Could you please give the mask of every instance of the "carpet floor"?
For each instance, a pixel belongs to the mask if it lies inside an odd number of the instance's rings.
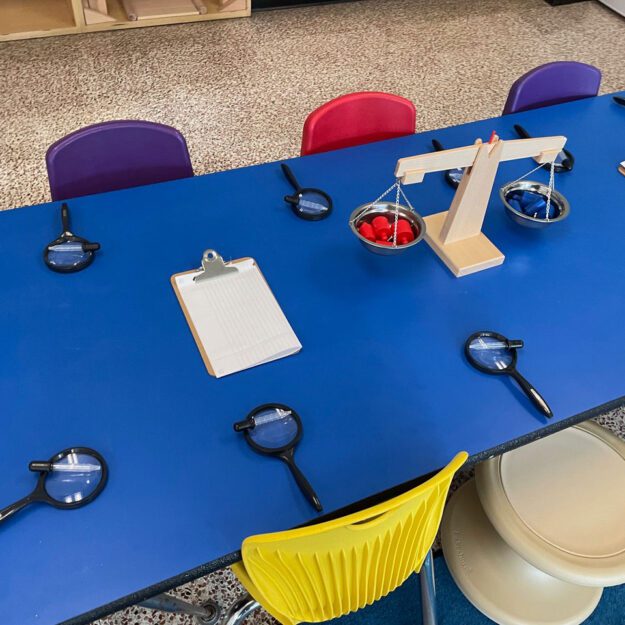
[[[188,140],[195,171],[199,174],[293,156],[299,152],[302,125],[307,114],[322,103],[344,93],[362,90],[390,91],[411,99],[418,108],[417,129],[427,130],[500,114],[511,82],[527,70],[544,62],[566,59],[590,62],[603,70],[602,92],[625,89],[625,65],[617,43],[625,39],[625,19],[592,0],[554,8],[543,0],[383,0],[362,1],[256,13],[250,18],[0,43],[0,74],[3,86],[0,102],[0,208],[7,208],[49,200],[44,158],[47,146],[66,134],[85,125],[112,119],[141,118],[178,127]]]
[[[0,44],[0,74],[3,90],[0,106],[0,210],[49,200],[44,158],[47,147],[60,137],[85,125],[113,119],[138,118],[174,125],[187,137],[196,175],[298,155],[302,125],[307,114],[322,103],[344,93],[361,90],[379,90],[397,93],[416,102],[418,131],[451,125],[500,114],[511,82],[528,69],[548,61],[567,59],[589,62],[603,69],[602,93],[625,89],[625,64],[616,44],[625,38],[625,20],[593,0],[554,8],[541,0],[436,0],[364,0],[356,2],[256,13],[251,18],[4,43]],[[174,590],[175,595],[197,603],[213,597],[225,605],[242,591],[230,571],[220,571]],[[191,618],[154,612],[133,607],[99,621],[97,625],[191,625]],[[625,409],[601,416],[600,421],[625,439]],[[415,613],[398,602],[370,609],[404,610],[407,616]],[[397,624],[392,611],[366,622]],[[262,625],[274,622],[261,610],[248,623]],[[624,625],[624,621],[591,621],[605,625]],[[478,622],[456,618],[446,624]]]

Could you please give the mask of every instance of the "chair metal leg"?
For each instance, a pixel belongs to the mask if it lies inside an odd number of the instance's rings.
[[[220,607],[214,602],[209,600],[203,606],[195,605],[167,594],[162,593],[144,601],[138,604],[142,607],[166,612],[186,614],[194,616],[197,625],[215,625],[219,622],[221,614]]]
[[[423,625],[437,625],[436,592],[435,586],[434,565],[432,552],[430,549],[424,561],[419,575],[421,592],[422,614]]]
[[[241,625],[249,615],[259,608],[260,608],[260,604],[256,601],[247,593],[237,599],[230,607],[227,612],[221,625]]]

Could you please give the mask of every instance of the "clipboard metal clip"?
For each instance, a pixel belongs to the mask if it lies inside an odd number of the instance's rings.
[[[238,272],[237,268],[233,266],[229,266],[224,263],[223,258],[214,250],[208,249],[203,252],[201,272],[192,279],[196,282],[207,280],[216,277],[226,275],[233,272]]]

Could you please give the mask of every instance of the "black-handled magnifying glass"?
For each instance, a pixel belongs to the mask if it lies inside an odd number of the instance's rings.
[[[506,374],[511,376],[519,385],[522,390],[538,409],[548,418],[553,417],[553,413],[548,404],[533,386],[516,370],[517,356],[517,350],[524,346],[523,340],[511,340],[500,334],[490,331],[480,331],[471,335],[465,343],[465,354],[470,364],[482,372],[492,374]]]
[[[89,504],[102,492],[108,477],[108,469],[104,458],[94,450],[82,447],[73,447],[59,452],[46,461],[32,461],[29,465],[29,470],[39,473],[38,481],[33,491],[27,496],[0,510],[0,523],[28,505],[35,503],[45,503],[60,509],[73,509]]]
[[[273,403],[259,406],[250,412],[246,419],[233,424],[235,431],[244,433],[247,442],[257,453],[277,457],[286,463],[303,493],[309,501],[318,512],[322,511],[322,506],[318,497],[310,484],[295,462],[294,457],[295,448],[303,436],[303,427],[299,415],[291,408],[283,404]]]
[[[452,188],[457,189],[463,176],[464,172],[464,168],[454,168],[445,172],[445,180]],[[435,139],[432,140],[432,145],[435,151],[444,151],[445,149],[439,141]]]
[[[48,267],[54,271],[62,273],[70,273],[79,271],[90,265],[94,261],[96,251],[100,249],[100,244],[89,241],[72,233],[70,227],[69,208],[65,202],[61,206],[62,234],[46,246],[44,253],[44,261]]]
[[[562,149],[557,155],[554,161],[554,173],[560,173],[567,172],[572,170],[575,160],[571,152],[566,149]],[[533,138],[531,136],[522,126],[515,124],[514,127],[515,131],[520,138],[525,139]],[[549,162],[543,165],[544,168],[548,170],[551,168],[551,163]]]
[[[301,187],[291,169],[286,164],[282,163],[281,168],[285,176],[292,186],[295,192],[293,195],[287,195],[283,198],[291,207],[296,216],[309,221],[317,221],[328,217],[332,211],[332,200],[328,194],[319,189]]]

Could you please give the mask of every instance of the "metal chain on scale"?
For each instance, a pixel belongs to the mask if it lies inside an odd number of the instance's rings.
[[[555,186],[555,175],[554,177],[555,158],[554,161],[551,161],[549,181],[548,189],[547,194],[546,213],[545,220],[548,221],[550,220],[549,214],[550,212],[552,191],[554,190]],[[539,169],[544,168],[544,164],[539,164],[539,165],[520,177],[510,183],[508,183],[507,187],[511,186],[516,183],[524,179],[531,174]]]
[[[393,247],[397,247],[397,231],[399,216],[399,206],[400,194],[412,212],[416,212],[410,201],[407,197],[403,190],[401,180],[397,178],[396,182],[387,189],[377,198],[372,202],[368,204],[368,207],[373,207],[394,189],[396,189],[395,200],[393,239]]]

